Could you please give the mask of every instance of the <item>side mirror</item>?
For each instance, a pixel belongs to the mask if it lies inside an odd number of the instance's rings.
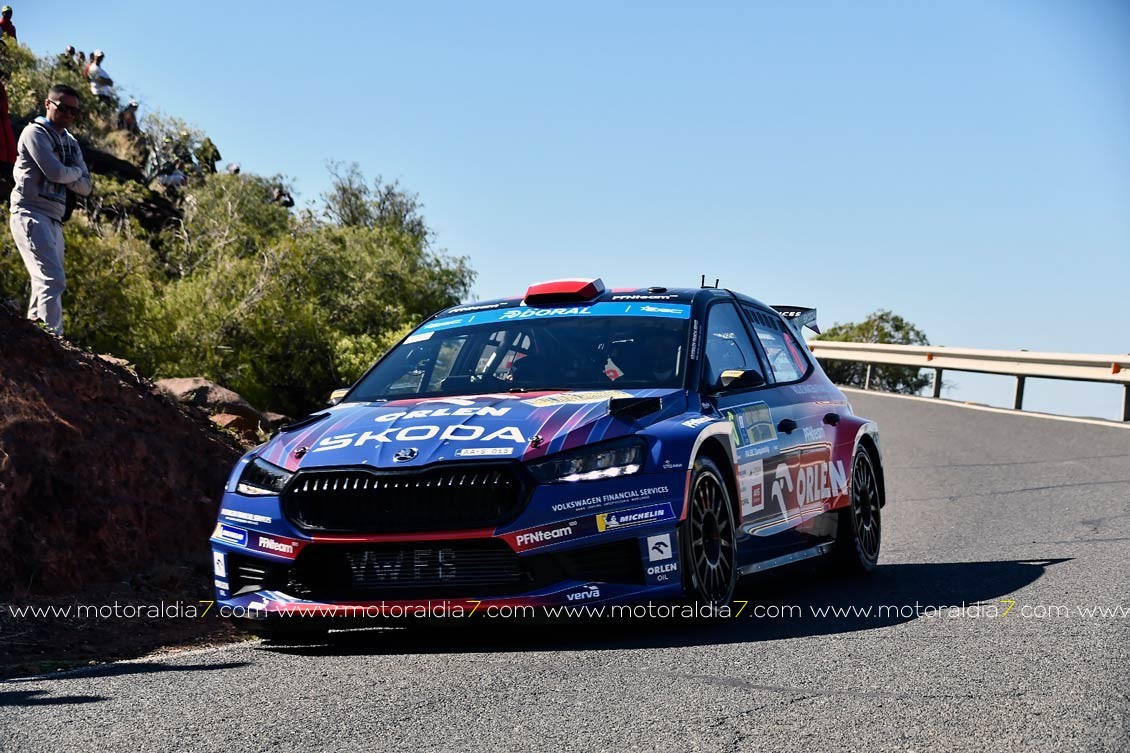
[[[739,369],[722,371],[714,391],[755,388],[766,384],[766,380],[760,372],[754,369],[743,370]]]
[[[349,391],[349,388],[342,388],[331,391],[326,403],[330,407],[337,405],[346,395]]]

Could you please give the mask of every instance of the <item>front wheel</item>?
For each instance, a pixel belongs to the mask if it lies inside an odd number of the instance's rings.
[[[853,457],[851,477],[850,506],[839,513],[836,547],[837,558],[848,571],[858,573],[870,573],[876,568],[881,544],[881,496],[874,463],[866,449],[858,447]]]
[[[703,457],[695,461],[691,482],[686,519],[680,530],[685,593],[691,601],[715,611],[729,605],[733,598],[737,580],[736,553],[736,532],[732,505],[722,472],[711,459]]]

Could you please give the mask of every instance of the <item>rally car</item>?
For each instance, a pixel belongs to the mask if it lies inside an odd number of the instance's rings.
[[[464,614],[485,609],[674,600],[720,609],[730,603],[740,576],[827,554],[843,569],[870,572],[879,555],[885,489],[877,425],[855,415],[841,391],[828,380],[801,337],[801,327],[816,328],[814,309],[766,306],[749,297],[719,288],[607,290],[600,280],[564,280],[532,285],[522,297],[456,306],[433,315],[378,361],[335,405],[288,426],[240,459],[227,484],[211,542],[218,603],[262,635],[294,626],[296,616],[356,617],[462,605]]]

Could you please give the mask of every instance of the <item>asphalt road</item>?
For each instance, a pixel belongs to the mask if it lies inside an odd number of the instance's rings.
[[[852,393],[855,409],[881,424],[889,488],[881,569],[867,581],[833,580],[805,568],[745,582],[742,593],[756,605],[800,607],[801,614],[773,618],[746,615],[712,627],[661,621],[518,626],[501,623],[469,629],[353,633],[322,647],[289,647],[250,643],[53,676],[0,682],[0,751],[402,750],[423,751],[820,750],[919,751],[1130,750],[1130,430],[977,411],[950,405]],[[829,606],[874,610],[870,616],[818,616],[811,611]],[[1122,618],[1079,611],[1122,606]],[[896,605],[902,613],[877,615],[879,605]]]

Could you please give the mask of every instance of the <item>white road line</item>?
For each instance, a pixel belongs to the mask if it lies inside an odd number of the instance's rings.
[[[1016,410],[956,401],[943,398],[936,398],[912,395],[904,395],[846,387],[839,388],[846,393],[921,401],[931,404],[1025,417],[1041,418],[1058,421],[1087,424],[1119,429],[1130,429],[1130,422],[1121,422],[1109,420],[1064,416],[1052,414]]]

